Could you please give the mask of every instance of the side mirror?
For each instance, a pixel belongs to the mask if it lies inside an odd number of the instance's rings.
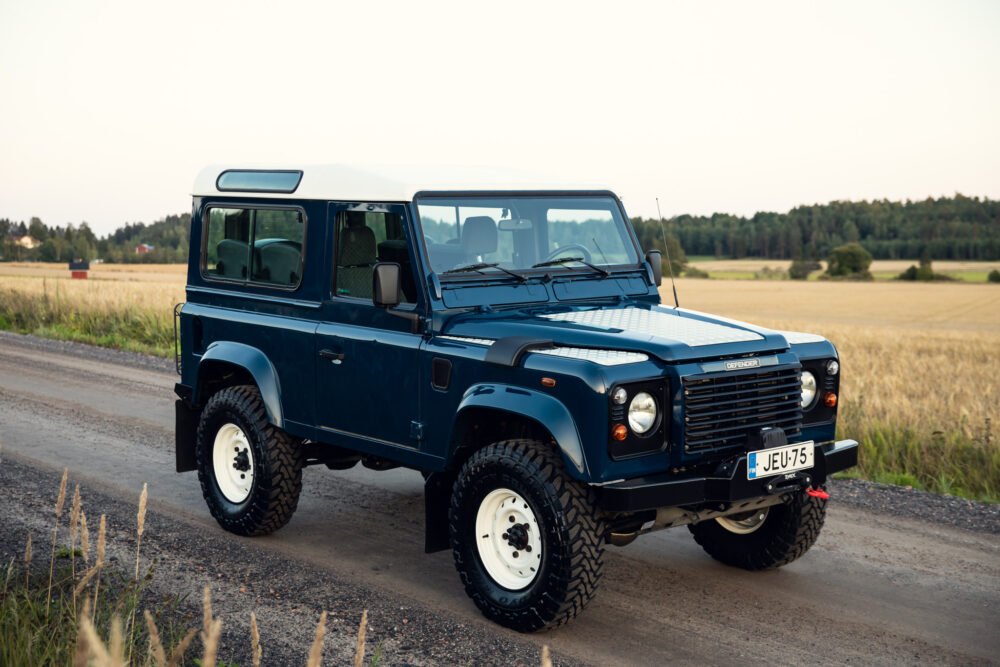
[[[400,276],[401,268],[400,264],[391,262],[380,262],[375,264],[373,271],[373,301],[376,306],[383,308],[394,308],[400,304]]]
[[[655,249],[647,251],[646,256],[646,260],[650,265],[652,269],[654,283],[658,288],[662,283],[662,256],[660,251]]]

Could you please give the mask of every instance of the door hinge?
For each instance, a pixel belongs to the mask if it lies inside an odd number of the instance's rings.
[[[424,423],[417,421],[411,421],[410,426],[410,438],[419,441],[423,440],[424,434]]]

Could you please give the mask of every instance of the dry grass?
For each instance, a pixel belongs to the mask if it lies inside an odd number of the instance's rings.
[[[88,280],[97,281],[158,282],[169,283],[183,283],[187,268],[186,264],[102,264],[91,264]],[[5,277],[24,277],[69,279],[69,271],[66,263],[13,262],[9,263],[0,263],[0,282]]]
[[[780,272],[787,279],[787,270],[791,264],[790,260],[752,258],[735,260],[727,259],[693,259],[690,266],[708,273],[710,278],[749,280],[761,277],[760,273],[767,269]],[[1000,262],[994,261],[981,262],[967,261],[933,261],[934,271],[960,281],[976,283],[986,283],[988,272],[1000,268]],[[911,266],[919,263],[918,260],[875,260],[869,268],[876,281],[888,281],[897,278],[899,274]],[[810,275],[810,280],[815,280],[820,276],[821,270]],[[820,262],[825,267],[826,262]]]
[[[17,275],[0,277],[0,328],[54,338],[78,341],[170,357],[173,352],[173,332],[172,311],[173,305],[184,300],[184,275],[178,274],[170,281],[87,281]]]
[[[789,266],[792,260],[778,259],[753,259],[718,259],[696,260],[692,262],[698,268],[712,273],[719,272],[752,272],[757,271],[767,266],[785,268]],[[979,272],[1000,269],[1000,261],[989,261],[985,262],[937,260],[933,262],[934,270],[947,273],[958,272]],[[911,260],[874,260],[870,268],[874,272],[892,272],[898,274],[910,266],[920,262],[916,259]]]
[[[162,281],[134,280],[119,281],[113,280],[73,280],[66,277],[43,277],[27,275],[0,275],[0,290],[10,290],[36,297],[58,298],[68,304],[78,304],[83,308],[96,309],[105,312],[112,312],[135,307],[157,311],[166,309],[168,316],[173,305],[184,300],[184,286],[185,276],[181,274],[172,275],[170,279]]]

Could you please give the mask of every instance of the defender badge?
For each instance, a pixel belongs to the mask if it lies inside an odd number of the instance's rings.
[[[742,369],[755,368],[760,366],[760,360],[756,357],[751,359],[735,360],[725,362],[725,370],[737,370]]]

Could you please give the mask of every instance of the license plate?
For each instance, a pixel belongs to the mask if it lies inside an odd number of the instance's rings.
[[[785,446],[751,452],[748,455],[748,467],[747,478],[751,480],[769,477],[779,474],[812,468],[814,464],[814,441],[808,441]]]

